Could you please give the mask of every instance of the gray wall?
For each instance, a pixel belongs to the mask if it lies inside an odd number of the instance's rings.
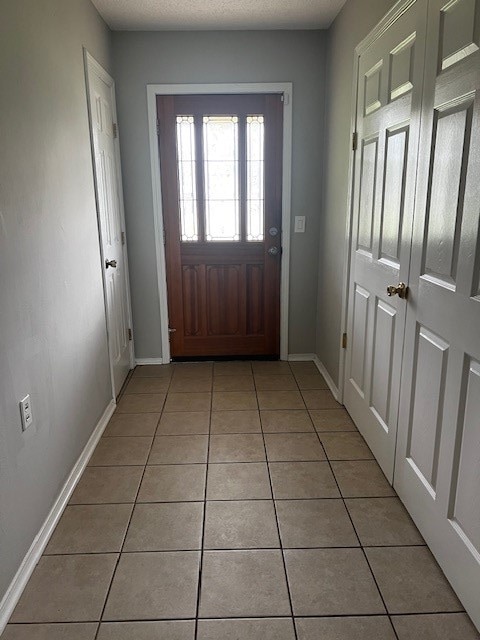
[[[325,33],[320,31],[264,32],[113,32],[114,75],[116,80],[128,240],[136,357],[161,357],[159,305],[156,272],[150,164],[147,119],[146,85],[150,83],[212,83],[293,81],[293,160],[292,215],[305,215],[307,219],[307,233],[292,235],[289,353],[311,353],[315,351],[318,247],[320,215],[324,88],[324,51]]]
[[[325,127],[324,188],[320,233],[317,332],[317,354],[335,383],[338,384],[339,372],[339,356],[341,333],[342,291],[345,260],[345,237],[349,178],[348,174],[351,149],[351,120],[354,50],[356,46],[394,4],[394,0],[348,0],[328,31],[327,58],[327,77]]]
[[[83,64],[82,44],[102,63],[109,67],[110,33],[88,0],[1,0],[0,16],[0,301],[0,601],[111,396],[106,341],[104,307]],[[22,434],[18,403],[27,392],[31,394],[35,425]]]

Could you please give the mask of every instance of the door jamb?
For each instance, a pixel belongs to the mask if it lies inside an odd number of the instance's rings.
[[[231,94],[266,93],[283,94],[283,145],[282,184],[282,261],[280,291],[280,360],[287,360],[288,356],[289,273],[290,263],[292,140],[292,94],[293,86],[291,82],[280,83],[239,83],[217,84],[147,84],[148,121],[152,186],[157,275],[160,313],[162,356],[163,363],[170,362],[170,349],[168,327],[168,303],[167,296],[163,214],[161,187],[161,178],[158,143],[156,100],[157,95]]]
[[[112,397],[115,402],[120,390],[115,388],[112,360],[110,350],[107,305],[107,297],[104,264],[104,259],[101,226],[98,198],[98,188],[95,164],[95,152],[93,130],[93,120],[91,110],[91,76],[95,75],[101,79],[109,86],[112,98],[112,117],[116,124],[118,120],[117,115],[115,89],[115,83],[113,79],[84,46],[83,51],[89,129],[95,197],[97,213],[97,218],[99,245],[102,269],[102,278],[105,312],[105,320],[107,336],[107,345],[112,392]],[[121,178],[121,164],[119,140],[118,136],[114,139],[115,159],[119,204],[122,228],[125,233],[125,215],[123,193]],[[127,312],[129,327],[132,328],[132,317],[127,246],[126,243],[123,248]],[[129,355],[130,369],[134,368],[135,364],[134,355],[134,343],[132,338],[129,342]]]
[[[362,53],[414,4],[417,0],[399,0],[385,15],[361,42],[355,47],[353,63],[352,101],[350,130],[352,135],[356,132],[359,59]],[[355,176],[355,158],[357,150],[352,149],[350,153],[348,175],[348,185],[347,208],[344,250],[345,256],[342,291],[341,336],[347,332],[348,322],[348,309],[351,260],[351,246],[352,238]],[[339,377],[338,384],[339,396],[338,401],[343,402],[344,391],[347,373],[346,366],[347,351],[351,345],[352,336],[349,336],[350,344],[347,343],[347,348],[343,348],[341,338],[339,342]]]

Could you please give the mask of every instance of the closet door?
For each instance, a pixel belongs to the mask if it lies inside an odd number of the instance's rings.
[[[479,235],[480,211],[480,0],[430,0],[429,7],[422,123],[407,317],[394,485],[476,625],[480,627],[480,250]]]
[[[411,3],[359,57],[357,101],[357,149],[355,155],[351,267],[349,290],[348,341],[344,404],[391,482],[393,475],[399,396],[400,376],[407,300],[399,295],[388,296],[387,288],[408,281],[422,91],[427,1],[418,0]]]

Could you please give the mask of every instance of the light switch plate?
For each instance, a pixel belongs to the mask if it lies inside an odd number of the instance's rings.
[[[294,232],[297,233],[303,233],[305,232],[306,220],[305,216],[295,216]]]
[[[30,395],[27,395],[19,402],[22,424],[22,431],[27,430],[33,423],[33,415],[31,407]]]

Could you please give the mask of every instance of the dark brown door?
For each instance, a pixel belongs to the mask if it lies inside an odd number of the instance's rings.
[[[245,355],[279,356],[281,237],[281,202],[283,105],[280,95],[199,95],[193,96],[157,96],[165,239],[171,351],[172,357]]]

